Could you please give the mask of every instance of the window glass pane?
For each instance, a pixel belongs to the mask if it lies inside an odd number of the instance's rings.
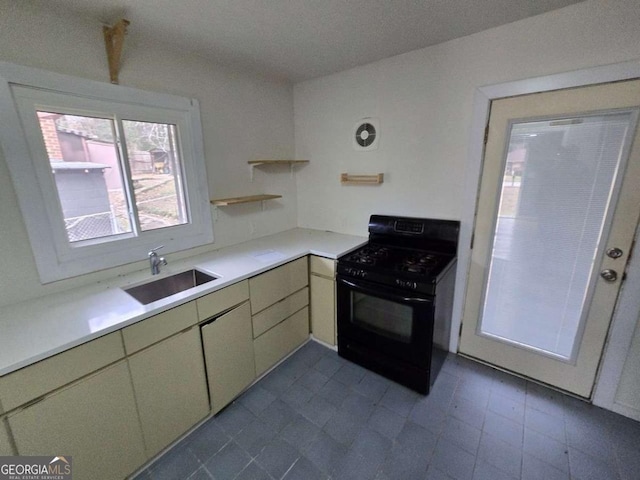
[[[585,302],[593,277],[597,272],[594,264],[623,149],[630,130],[631,113],[616,113],[608,115],[590,116],[515,124],[512,128],[504,175],[481,326],[482,332],[528,347],[548,352],[566,358],[570,357],[588,306]]]
[[[131,232],[132,228],[129,217],[118,152],[114,139],[112,120],[108,119],[63,114],[51,112],[38,111],[37,115],[59,198],[69,242],[75,242]]]
[[[131,174],[141,230],[150,230],[188,223],[188,218],[182,179],[181,161],[177,145],[177,130],[175,125],[125,120],[123,124]]]

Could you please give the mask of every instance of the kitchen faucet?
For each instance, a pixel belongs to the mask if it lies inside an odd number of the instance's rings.
[[[164,245],[162,245],[152,249],[148,252],[148,257],[150,262],[151,274],[156,275],[160,273],[161,265],[167,265],[167,260],[163,257],[158,257],[157,250],[158,250],[164,247]]]

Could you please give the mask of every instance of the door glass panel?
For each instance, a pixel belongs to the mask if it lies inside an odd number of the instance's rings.
[[[37,111],[41,131],[52,172],[62,211],[68,240],[72,243],[132,232],[132,226],[130,221],[118,151],[113,132],[113,123],[112,119],[72,115],[42,111]]]
[[[586,308],[585,302],[596,271],[594,265],[623,150],[629,136],[632,119],[631,112],[512,124],[511,129],[489,270],[479,330],[482,334],[564,358],[571,358],[574,344],[579,336]]]
[[[123,125],[131,174],[141,230],[145,231],[188,223],[188,218],[182,178],[181,161],[177,144],[177,130],[175,125],[125,120]]]
[[[406,343],[411,343],[413,312],[412,307],[376,297],[356,292],[351,292],[352,309],[351,322],[361,327],[392,339]]]

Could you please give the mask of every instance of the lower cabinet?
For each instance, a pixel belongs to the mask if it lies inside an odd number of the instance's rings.
[[[227,313],[201,326],[202,339],[205,357],[212,412],[216,413],[229,403],[256,378],[256,373],[254,359],[252,327],[250,305],[246,302]]]
[[[8,420],[19,455],[39,455],[46,456],[63,455],[72,456],[73,478],[99,480],[121,480],[145,462],[146,458],[129,371],[124,360],[95,374],[50,395],[37,402],[10,415]]]
[[[11,411],[0,416],[0,456],[14,455],[72,456],[74,478],[97,480],[122,480],[212,412],[217,414],[257,378],[306,341],[309,336],[309,294],[311,298],[313,332],[317,339],[335,345],[335,318],[334,261],[319,258],[311,260],[312,274],[309,289],[307,261],[304,257],[246,281],[241,282],[140,322],[14,374],[3,377],[4,407],[9,403]],[[211,320],[203,320],[234,305],[238,306]],[[16,392],[9,382],[30,386]]]
[[[309,259],[310,281],[311,330],[312,335],[317,339],[325,343],[333,346],[337,344],[336,313],[335,274],[336,263],[334,260],[312,255]]]
[[[256,371],[258,376],[265,372],[298,346],[305,342],[309,336],[309,311],[308,306],[304,308],[281,322],[255,339],[254,344]]]
[[[152,457],[188,430],[195,424],[209,414],[209,406],[199,328],[195,326],[188,330],[168,338],[128,358],[147,456]]]

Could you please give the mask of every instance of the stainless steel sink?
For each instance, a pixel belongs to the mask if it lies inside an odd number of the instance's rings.
[[[145,305],[209,282],[218,278],[193,269],[190,270],[148,282],[144,284],[128,288],[123,290],[141,303]]]

